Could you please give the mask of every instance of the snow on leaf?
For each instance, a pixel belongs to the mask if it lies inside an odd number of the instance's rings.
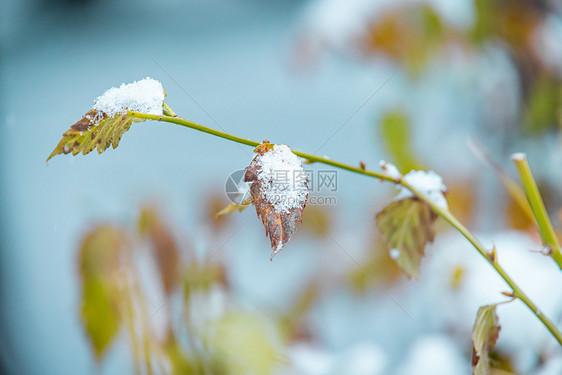
[[[408,277],[418,278],[421,260],[424,255],[425,244],[433,241],[435,234],[434,224],[437,218],[437,216],[426,203],[417,199],[412,197],[391,202],[380,212],[376,215],[376,224],[382,235],[383,241],[385,245],[389,250],[391,256]]]
[[[144,119],[135,118],[127,111],[134,111],[152,114],[162,114],[162,109],[165,93],[160,82],[147,78],[140,81],[107,90],[103,95],[97,98],[92,109],[85,114],[82,119],[78,121],[65,132],[61,140],[46,161],[59,154],[69,154],[76,155],[80,152],[85,155],[97,148],[98,153],[101,153],[111,146],[116,149],[123,134],[128,131],[132,123],[144,121]]]
[[[474,375],[485,375],[490,374],[489,353],[493,348],[498,338],[501,327],[496,312],[496,304],[481,306],[478,310],[472,333],[473,346],[472,367]]]
[[[161,83],[148,77],[147,78],[128,84],[123,84],[118,88],[114,87],[108,90],[96,99],[93,109],[104,113],[111,117],[129,110],[139,112],[157,115],[162,115],[163,111],[163,103],[166,95]]]
[[[379,165],[384,172],[385,173],[396,181],[401,181],[399,180],[403,177],[402,176],[397,167],[394,165],[384,160],[379,161]]]
[[[91,343],[96,360],[101,360],[106,351],[117,336],[122,319],[120,302],[123,300],[121,288],[120,261],[126,241],[125,235],[121,230],[105,225],[96,228],[87,234],[81,244],[79,256],[79,273],[81,284],[81,305],[80,314],[82,324]]]
[[[415,188],[428,197],[431,201],[444,210],[448,209],[447,201],[445,195],[447,189],[439,175],[433,171],[428,172],[420,170],[413,170],[404,176],[404,180],[409,183]],[[410,190],[402,186],[401,186],[398,194],[393,200],[400,200],[405,198],[409,198],[414,196]]]
[[[244,180],[250,184],[250,192],[258,217],[260,217],[265,228],[266,234],[270,239],[273,251],[271,259],[282,250],[296,231],[296,222],[302,222],[302,213],[308,198],[308,177],[298,157],[292,153],[289,147],[285,145],[273,145],[265,142],[254,150],[257,153],[245,171]]]

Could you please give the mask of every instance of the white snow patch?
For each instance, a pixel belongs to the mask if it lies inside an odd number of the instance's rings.
[[[336,374],[359,375],[380,375],[388,373],[388,359],[386,354],[379,346],[367,341],[360,341],[352,347],[345,351],[340,357],[339,366],[331,373]]]
[[[526,154],[524,153],[519,152],[517,153],[513,153],[511,157],[513,161],[522,161],[526,159]]]
[[[298,344],[289,348],[287,353],[290,360],[292,369],[298,374],[315,375],[327,375],[335,365],[336,359],[333,354],[321,348],[316,347],[304,344]]]
[[[441,177],[433,171],[426,172],[417,170],[410,172],[404,176],[404,180],[429,198],[434,203],[439,207],[446,210],[448,207],[444,194],[447,190],[446,186],[444,185]],[[400,186],[400,191],[394,200],[399,200],[409,198],[414,196],[412,192],[406,188]]]
[[[418,338],[414,343],[407,357],[396,373],[400,375],[424,374],[438,375],[465,374],[470,372],[469,363],[463,354],[458,344],[445,335],[426,335]]]
[[[392,178],[396,179],[400,179],[402,176],[397,167],[391,163],[388,162],[382,159],[379,163],[380,166],[386,174]]]
[[[122,84],[119,88],[113,87],[97,98],[92,108],[105,113],[110,117],[128,110],[157,115],[162,115],[163,112],[162,107],[165,95],[162,84],[158,81],[147,77],[145,79],[128,84]]]
[[[334,351],[308,344],[300,343],[293,346],[288,349],[288,355],[291,365],[291,371],[282,372],[285,374],[298,375],[337,375],[341,374],[352,375],[381,375],[388,374],[389,360],[384,350],[376,344],[366,341],[361,341],[345,350]]]
[[[396,248],[392,248],[389,253],[391,258],[393,259],[397,259],[400,255],[400,250]]]
[[[308,184],[308,177],[306,172],[303,168],[300,160],[291,150],[287,145],[274,145],[272,149],[262,155],[257,154],[254,159],[260,167],[257,173],[257,177],[261,184],[262,193],[266,200],[273,205],[276,212],[288,212],[292,209],[302,207],[306,203],[309,191]]]

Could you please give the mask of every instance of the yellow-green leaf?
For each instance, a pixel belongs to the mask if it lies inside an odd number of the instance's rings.
[[[170,362],[171,368],[170,374],[177,375],[189,375],[197,373],[193,369],[192,365],[183,350],[174,333],[170,330],[165,341],[163,346],[164,352],[167,356]]]
[[[123,134],[128,131],[133,121],[140,122],[145,120],[133,117],[127,112],[117,114],[111,117],[109,117],[103,112],[92,109],[80,120],[73,125],[64,133],[61,140],[46,161],[59,154],[69,154],[76,155],[80,152],[85,155],[97,148],[98,153],[101,153],[111,146],[115,149],[118,145]]]
[[[219,355],[217,359],[228,374],[259,374],[264,375],[273,374],[282,355],[281,349],[282,335],[277,324],[269,319],[253,314],[241,312],[227,314],[218,320],[210,332],[209,342]]]
[[[91,343],[95,358],[101,360],[106,351],[118,333],[122,319],[120,304],[122,300],[120,289],[120,260],[122,256],[122,251],[126,242],[125,236],[121,231],[110,226],[100,226],[87,234],[81,245],[79,256],[80,275],[82,295],[82,300],[80,312],[82,324]]]
[[[489,354],[495,345],[501,329],[496,312],[496,304],[481,306],[478,310],[472,333],[473,347],[472,367],[474,375],[488,375],[490,371]]]
[[[246,208],[251,204],[252,200],[251,195],[248,199],[241,204],[239,204],[232,202],[218,212],[216,213],[216,217],[220,217],[221,216],[230,214],[237,211],[242,211]]]
[[[408,198],[392,202],[376,215],[376,224],[382,236],[384,244],[389,250],[391,256],[408,277],[418,277],[421,260],[424,255],[425,244],[433,241],[435,234],[434,224],[437,218],[437,216],[426,203],[415,198]]]
[[[543,134],[547,131],[552,130],[557,128],[559,124],[559,118],[562,105],[562,83],[555,78],[546,74],[542,74],[533,84],[523,116],[523,127],[528,135],[537,136]]]
[[[183,281],[184,293],[184,300],[187,306],[190,302],[191,295],[196,291],[202,291],[206,293],[216,284],[220,284],[224,285],[227,284],[226,273],[222,265],[216,264],[210,264],[202,265],[197,262],[193,262],[187,267]]]

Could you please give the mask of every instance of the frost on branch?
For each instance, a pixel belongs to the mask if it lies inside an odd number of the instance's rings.
[[[472,333],[473,347],[472,366],[474,375],[485,375],[490,372],[489,353],[493,348],[498,338],[500,329],[501,329],[496,312],[496,304],[481,306],[478,310]]]
[[[307,174],[297,156],[293,154],[287,145],[275,145],[265,142],[254,150],[257,154],[246,169],[244,180],[250,183],[250,190],[252,201],[270,239],[273,251],[271,259],[282,250],[291,237],[296,231],[296,223],[302,221],[302,213],[307,201],[309,191]]]
[[[427,203],[414,196],[410,190],[403,187],[393,201],[376,215],[376,224],[382,235],[383,240],[392,257],[403,271],[410,277],[418,278],[421,261],[425,253],[425,245],[429,242],[433,242],[435,234],[434,224],[437,218],[436,214]],[[444,195],[446,189],[440,176],[433,172],[413,171],[404,176],[404,180],[426,196],[440,208],[447,209],[447,202]]]
[[[434,203],[439,207],[446,210],[448,207],[446,199],[444,195],[447,190],[446,186],[443,183],[441,176],[432,171],[427,172],[419,170],[415,170],[410,172],[404,176],[404,180],[409,183],[415,188],[425,195]],[[413,193],[406,188],[402,187],[395,199],[398,200],[406,198],[413,197]]]
[[[111,146],[116,149],[123,134],[128,131],[132,123],[144,121],[144,119],[135,118],[127,111],[133,111],[157,115],[161,115],[165,92],[160,82],[147,77],[143,80],[128,84],[123,84],[118,88],[112,88],[108,90],[101,96],[97,98],[92,109],[85,114],[83,118],[70,127],[63,135],[62,139],[48,158],[47,161],[56,155],[71,153],[76,156],[80,152],[85,155],[97,148],[99,154]]]

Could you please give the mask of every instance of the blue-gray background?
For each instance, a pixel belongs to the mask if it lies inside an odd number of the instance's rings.
[[[299,65],[295,58],[299,39],[306,34],[310,2],[304,1],[211,0],[207,1],[49,1],[3,0],[0,14],[1,59],[0,156],[1,169],[0,340],[0,363],[9,374],[66,374],[99,373],[78,318],[79,287],[75,253],[82,233],[97,222],[106,220],[131,226],[142,202],[157,202],[181,234],[196,248],[212,248],[209,229],[202,224],[202,198],[211,190],[220,191],[229,173],[247,165],[250,157],[235,144],[169,124],[141,123],[125,134],[118,149],[79,157],[57,156],[46,165],[44,161],[59,140],[62,132],[90,108],[95,98],[110,87],[149,76],[162,82],[167,92],[167,102],[180,116],[255,140],[267,139],[313,153],[376,92],[380,91],[317,153],[356,165],[362,159],[373,168],[385,155],[377,138],[376,120],[383,110],[399,105],[416,109],[414,133],[420,154],[445,176],[469,175],[476,167],[465,141],[479,120],[474,109],[483,99],[466,91],[482,67],[475,66],[460,79],[454,69],[443,70],[439,63],[426,75],[423,88],[405,90],[405,74],[384,60],[364,60],[337,53],[323,55],[313,65]],[[273,263],[269,262],[269,247],[259,220],[247,211],[239,222],[250,220],[221,250],[230,261],[234,282],[251,305],[253,296],[281,307],[310,276],[328,265],[316,265],[320,251],[339,253],[334,243],[313,246],[305,239],[296,239]],[[371,180],[340,172],[335,211],[338,241],[353,255],[359,252],[357,244],[368,241],[374,228],[372,217],[392,189]],[[362,335],[381,333],[365,328],[363,323],[338,323],[324,338],[330,348],[344,347]],[[127,373],[132,369],[125,344],[115,346],[101,366],[101,373]],[[388,307],[389,328],[406,339],[412,330],[424,330],[397,309]],[[509,83],[512,78],[500,55],[490,69],[498,69],[495,78]],[[491,200],[500,189],[490,174],[480,179]],[[538,147],[531,142],[527,146],[531,160],[540,160]],[[544,167],[543,174],[557,167],[561,152]],[[488,215],[481,215],[480,228],[496,220]],[[470,17],[461,4],[459,23]],[[349,264],[345,253],[331,257]],[[492,131],[487,138],[502,137]],[[387,344],[398,347],[404,341]]]

